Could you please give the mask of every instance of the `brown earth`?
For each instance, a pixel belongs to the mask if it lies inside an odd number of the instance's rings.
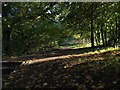
[[[68,54],[61,52],[64,54],[60,56],[60,52],[58,56],[51,57],[39,58],[30,58],[30,60],[25,59],[25,62],[19,67],[9,75],[9,77],[3,84],[3,88],[47,88],[75,88],[79,90],[84,90],[89,89],[91,88],[96,90],[101,89],[113,89],[118,90],[116,89],[120,88],[120,64],[120,52],[118,49],[117,51],[97,52],[98,53],[94,52],[90,53],[85,52],[85,54],[78,53],[78,52],[71,53],[69,52]],[[48,56],[53,54],[49,53]]]

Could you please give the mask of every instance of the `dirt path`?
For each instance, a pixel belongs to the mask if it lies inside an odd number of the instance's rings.
[[[65,55],[61,56],[51,57],[47,58],[39,59],[28,60],[22,63],[24,64],[21,65],[28,65],[37,63],[42,62],[50,61],[57,60],[71,59],[78,58],[92,58],[88,60],[90,61],[94,61],[96,57],[97,58],[98,56],[99,60],[102,60],[106,58],[108,59],[109,58],[107,57],[111,58],[115,57],[120,56],[120,52],[118,51],[119,52],[113,51],[106,51],[104,52],[100,52],[102,53],[98,52],[97,53],[95,52],[89,53],[79,54]],[[86,61],[82,61],[81,63],[85,62]],[[110,57],[109,56],[110,54]]]
[[[119,82],[120,84],[120,51],[109,51],[105,52],[97,53],[94,52],[82,54],[63,55],[63,56],[52,57],[48,58],[40,59],[29,60],[25,63],[19,67],[9,75],[8,79],[5,80],[3,84],[3,87],[6,88],[23,88],[29,89],[34,88],[64,88],[72,88],[80,90],[87,90],[92,89],[96,90],[107,89],[118,90],[118,88],[120,88]],[[93,61],[91,62],[88,61]]]
[[[48,51],[45,52],[40,54],[35,54],[22,56],[16,57],[9,57],[11,58],[7,57],[9,58],[4,58],[3,56],[2,60],[5,61],[24,61],[36,59],[41,59],[51,57],[61,56],[66,55],[78,54],[87,53],[90,51],[92,52],[93,51],[98,50],[101,48],[97,49],[99,47],[95,47],[94,49],[90,47],[86,47],[88,48],[83,48],[73,49],[69,48],[65,49],[55,49]]]

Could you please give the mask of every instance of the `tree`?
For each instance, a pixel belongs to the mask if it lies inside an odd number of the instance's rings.
[[[119,3],[98,3],[78,2],[50,2],[52,3],[47,2],[33,3],[24,2],[16,3],[15,2],[7,3],[7,2],[2,4],[3,10],[3,21],[2,19],[3,25],[3,51],[5,51],[8,56],[24,55],[25,54],[39,53],[48,50],[52,49],[58,46],[63,36],[64,37],[73,37],[79,35],[80,37],[78,38],[82,39],[86,39],[91,41],[91,47],[102,45],[105,47],[110,45],[113,46],[117,44],[120,40],[119,29],[119,24],[120,18],[119,20],[120,15],[119,8]]]

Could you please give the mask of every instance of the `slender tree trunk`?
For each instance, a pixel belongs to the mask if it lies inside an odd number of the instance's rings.
[[[117,21],[118,21],[117,25],[118,33],[118,42],[120,45],[120,16],[118,16]],[[120,3],[119,1],[118,12],[120,15]]]
[[[118,40],[118,28],[117,17],[116,19],[116,23],[115,36],[115,43],[114,41],[116,47]]]
[[[101,36],[102,38],[103,48],[105,46],[104,35],[103,30],[103,26],[101,24],[101,30],[100,28],[101,32]]]
[[[117,17],[115,21],[116,23],[116,27],[113,32],[113,46],[116,47],[117,43]]]
[[[100,46],[100,31],[98,31],[98,42]]]
[[[120,16],[118,19],[118,42],[120,42]]]
[[[94,48],[94,38],[93,25],[93,17],[94,19],[93,14],[93,2],[91,5],[91,11],[90,18],[91,22],[90,20],[91,28],[91,47]]]
[[[98,40],[97,34],[98,34],[96,31],[95,35],[95,39],[97,47],[99,45]]]
[[[99,23],[97,26],[98,30],[97,33],[97,37],[98,45],[100,45],[100,34]]]
[[[100,45],[100,33],[99,28],[97,34],[98,45]]]
[[[93,20],[91,20],[91,47],[94,47],[94,38],[93,25]]]
[[[106,47],[107,42],[107,38],[106,33],[107,35],[106,31],[105,29],[104,34],[104,43]]]
[[[7,55],[7,56],[11,57],[11,45],[10,34],[11,34],[8,28],[7,30],[3,31],[3,44],[4,42],[3,46],[4,44],[4,49],[3,49]]]

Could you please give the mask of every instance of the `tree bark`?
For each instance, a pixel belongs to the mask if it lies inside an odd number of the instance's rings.
[[[107,34],[105,29],[104,34],[104,44],[106,47],[107,41],[107,35],[105,34]]]
[[[101,34],[103,47],[105,46],[104,35],[103,30],[103,26],[101,24],[101,28],[100,31],[101,29]]]
[[[91,20],[91,47],[94,47],[94,38],[93,25],[93,20]]]
[[[94,48],[94,38],[93,25],[93,17],[94,19],[93,14],[94,10],[93,9],[93,4],[92,2],[91,7],[90,19],[91,21],[90,20],[91,28],[90,26],[91,30],[91,47]]]
[[[120,18],[119,16],[118,28],[118,42],[120,42]]]
[[[118,19],[116,17],[116,23],[115,36],[115,40],[114,41],[116,47],[117,44],[119,35],[118,37],[118,25],[117,21]]]
[[[4,48],[3,49],[7,56],[11,57],[11,41],[10,37],[11,31],[10,33],[9,29],[5,29],[7,30],[3,31],[3,44]]]

